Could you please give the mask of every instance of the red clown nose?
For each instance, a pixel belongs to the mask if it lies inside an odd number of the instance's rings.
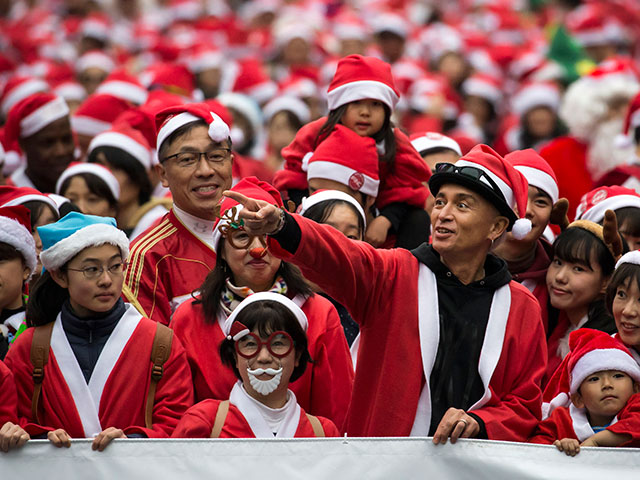
[[[249,250],[249,254],[254,258],[257,259],[261,258],[265,256],[267,252],[267,249],[262,247],[257,247]]]

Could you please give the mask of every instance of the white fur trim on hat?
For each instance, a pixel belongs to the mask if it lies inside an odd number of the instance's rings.
[[[50,90],[48,83],[40,79],[31,79],[24,82],[12,89],[2,102],[2,112],[5,117],[13,106],[20,101],[35,93],[42,92],[46,92]]]
[[[559,198],[559,190],[556,181],[547,173],[539,169],[526,166],[518,165],[513,167],[522,173],[525,177],[530,185],[541,189],[550,196],[553,204],[557,202]]]
[[[25,117],[20,122],[20,138],[28,137],[36,133],[46,126],[68,115],[69,111],[68,105],[62,97],[56,97],[56,98],[38,108]]]
[[[22,205],[27,202],[33,201],[37,201],[45,203],[50,206],[57,215],[59,215],[58,207],[54,200],[43,194],[27,194],[14,198],[11,200],[0,206],[2,207],[9,206]]]
[[[225,219],[226,220],[218,220],[220,221],[214,225],[212,236],[212,244],[214,252],[217,254],[217,247],[221,237],[222,237],[222,234],[218,228],[229,224],[229,221]],[[234,206],[236,209],[236,213],[242,210],[243,206],[242,203]]]
[[[307,168],[307,179],[320,178],[337,181],[365,194],[373,197],[377,197],[380,182],[352,168],[336,163],[325,161],[309,161]],[[357,175],[361,176],[362,184],[361,188],[354,188],[350,180],[353,175]]]
[[[362,207],[351,195],[337,190],[324,190],[307,197],[302,198],[301,207],[298,213],[302,216],[310,208],[324,201],[339,200],[346,202],[352,205],[358,212],[363,221],[366,230],[366,216]]]
[[[189,123],[197,121],[205,121],[203,119],[187,112],[183,112],[172,117],[166,122],[162,126],[158,132],[156,146],[156,150],[159,152],[163,142],[176,130]]]
[[[640,197],[632,195],[617,195],[603,200],[581,214],[578,218],[592,221],[598,223],[603,220],[606,210],[616,210],[625,207],[631,207],[640,208]]]
[[[140,86],[127,82],[114,80],[110,80],[103,83],[96,89],[95,93],[105,94],[109,94],[122,99],[128,100],[135,104],[140,105],[146,102],[148,95],[148,91]]]
[[[103,121],[87,116],[73,115],[71,118],[71,126],[74,131],[79,134],[93,137],[111,128],[111,123]]]
[[[560,104],[560,94],[557,89],[549,85],[541,85],[537,84],[525,88],[513,97],[512,105],[513,111],[519,115],[523,115],[535,107],[547,107],[556,112]]]
[[[252,97],[241,93],[229,92],[224,92],[217,97],[216,99],[226,107],[236,110],[247,118],[256,132],[261,130],[263,124],[262,113],[258,104]]]
[[[435,137],[429,137],[428,134],[414,139],[411,142],[412,146],[419,152],[437,148],[446,148],[452,150],[460,156],[462,156],[461,148],[455,140],[449,137],[439,134]]]
[[[576,393],[582,383],[588,376],[600,371],[609,370],[616,370],[621,371],[627,374],[636,382],[640,382],[640,367],[633,358],[632,356],[617,348],[591,350],[580,358],[573,368],[571,373],[570,394]]]
[[[246,297],[233,311],[229,317],[225,320],[223,330],[225,337],[228,337],[231,330],[231,327],[240,312],[249,305],[256,302],[263,301],[272,301],[280,303],[289,309],[295,316],[303,330],[306,332],[308,325],[308,320],[305,314],[298,305],[284,295],[271,292],[258,292]]]
[[[619,259],[614,268],[617,269],[623,264],[627,263],[631,264],[640,265],[640,250],[635,250],[626,253]]]
[[[65,82],[54,89],[54,93],[62,97],[67,101],[83,101],[87,97],[87,93],[85,89],[80,84],[72,82]]]
[[[362,80],[344,84],[337,87],[327,93],[328,109],[332,111],[345,104],[355,101],[366,99],[375,99],[383,102],[393,111],[399,99],[398,95],[389,86],[382,82],[367,80]]]
[[[87,155],[89,155],[95,148],[106,146],[120,148],[133,156],[147,170],[151,168],[151,153],[146,147],[137,142],[133,138],[118,132],[108,131],[93,138],[89,145]]]
[[[8,244],[14,247],[23,256],[25,264],[33,274],[35,270],[37,262],[35,242],[30,232],[19,222],[11,218],[0,216],[0,241]]]
[[[309,108],[303,101],[296,97],[292,96],[281,96],[270,101],[263,109],[263,113],[265,118],[265,122],[269,122],[277,113],[284,111],[288,111],[294,114],[303,125],[309,122],[311,118]]]
[[[83,250],[89,247],[100,246],[106,244],[111,244],[119,248],[122,254],[123,261],[127,259],[129,252],[129,241],[124,232],[111,225],[101,223],[99,224],[93,224],[78,230],[71,235],[59,241],[51,247],[41,252],[40,259],[44,268],[49,271],[56,270],[61,267]]]
[[[119,200],[120,190],[120,186],[117,178],[113,175],[109,169],[101,165],[93,163],[80,163],[65,169],[56,182],[55,193],[62,196],[61,188],[64,182],[71,177],[84,173],[92,174],[104,181],[107,186],[116,200]]]

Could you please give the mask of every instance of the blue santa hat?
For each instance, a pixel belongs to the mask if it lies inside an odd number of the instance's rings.
[[[123,260],[127,258],[129,251],[129,241],[124,232],[118,229],[114,218],[82,214],[78,212],[71,212],[57,222],[37,228],[43,247],[40,257],[43,267],[47,270],[57,270],[83,250],[89,247],[100,246],[106,244],[112,244],[120,249]]]

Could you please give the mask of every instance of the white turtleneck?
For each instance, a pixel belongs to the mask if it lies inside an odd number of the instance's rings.
[[[295,405],[290,405],[294,402],[294,398],[289,390],[287,393],[287,401],[283,407],[276,409],[270,408],[249,395],[242,385],[241,391],[251,402],[258,410],[275,436],[278,432],[288,412]]]
[[[203,242],[212,248],[214,248],[213,241],[213,228],[216,222],[196,217],[182,210],[174,203],[173,208],[174,213],[187,229]]]

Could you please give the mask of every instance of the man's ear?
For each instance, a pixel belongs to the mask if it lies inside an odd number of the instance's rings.
[[[508,218],[503,216],[497,216],[493,224],[489,233],[490,235],[490,239],[493,241],[499,238],[506,230],[508,228],[509,222]]]
[[[26,282],[29,277],[31,274],[31,269],[25,266],[23,269],[23,282]]]
[[[59,270],[51,270],[50,273],[51,277],[55,282],[57,284],[61,287],[66,289],[67,287],[68,289],[68,278],[67,273]]]
[[[576,393],[571,395],[571,401],[576,408],[584,408],[585,404],[580,393]]]
[[[163,164],[164,163],[158,163],[156,164],[155,164],[153,168],[154,168],[156,173],[159,177],[162,185],[163,187],[168,188],[169,186],[168,180],[166,174],[166,170]]]

